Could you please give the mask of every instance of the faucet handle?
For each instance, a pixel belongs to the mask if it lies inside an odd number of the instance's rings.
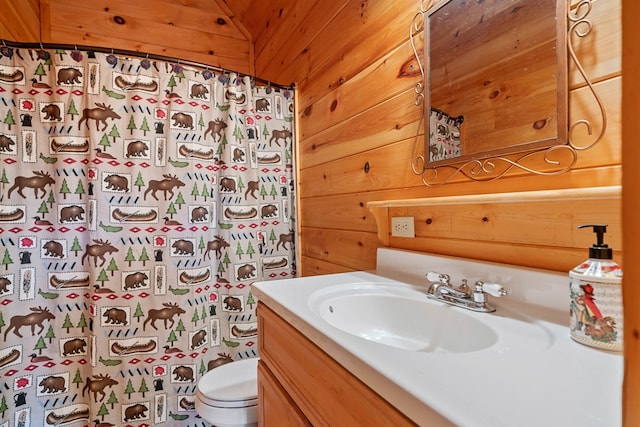
[[[497,283],[482,283],[481,286],[483,291],[495,297],[499,297],[508,295],[507,294],[507,290],[501,285]]]
[[[432,283],[438,283],[447,284],[447,286],[450,282],[450,275],[434,272],[428,272],[425,276],[427,280],[428,281]]]

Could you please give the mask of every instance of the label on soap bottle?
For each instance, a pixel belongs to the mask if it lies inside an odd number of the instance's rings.
[[[570,272],[570,332],[573,339],[583,344],[611,351],[623,351],[623,320],[621,279],[623,273],[617,264],[608,262],[594,262],[590,260],[580,265]]]

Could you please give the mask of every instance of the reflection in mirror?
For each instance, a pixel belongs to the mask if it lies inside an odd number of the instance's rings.
[[[573,127],[581,123],[590,130],[590,124],[583,120],[568,126],[568,61],[567,52],[594,95],[603,115],[603,132],[607,122],[601,103],[572,49],[572,36],[580,38],[590,34],[591,24],[588,18],[592,0],[581,0],[569,11],[570,0],[442,0],[438,2],[424,0],[412,23],[411,42],[415,49],[416,34],[424,33],[424,67],[416,50],[424,81],[416,85],[417,101],[424,109],[424,152],[420,155],[415,145],[411,166],[428,187],[449,182],[458,172],[474,180],[483,181],[497,179],[515,167],[531,173],[553,175],[565,172],[573,166],[577,158],[576,151],[591,147],[577,147],[572,143],[570,134]]]
[[[425,15],[427,77],[429,84],[428,102],[430,107],[428,141],[429,163],[452,159],[479,158],[556,144],[559,137],[566,138],[561,129],[566,129],[566,54],[564,48],[564,30],[556,31],[556,3],[548,0],[451,0],[439,4]]]

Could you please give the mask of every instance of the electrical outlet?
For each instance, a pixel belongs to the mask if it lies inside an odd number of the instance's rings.
[[[415,238],[414,217],[391,217],[391,235],[395,237],[402,237]]]

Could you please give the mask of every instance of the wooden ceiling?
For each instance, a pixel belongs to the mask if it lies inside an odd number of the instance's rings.
[[[148,53],[197,62],[250,74],[255,74],[255,45],[269,28],[269,22],[281,14],[283,9],[293,6],[295,0],[95,0],[88,1],[69,0],[0,0],[0,38],[13,41],[70,44],[106,47]]]

